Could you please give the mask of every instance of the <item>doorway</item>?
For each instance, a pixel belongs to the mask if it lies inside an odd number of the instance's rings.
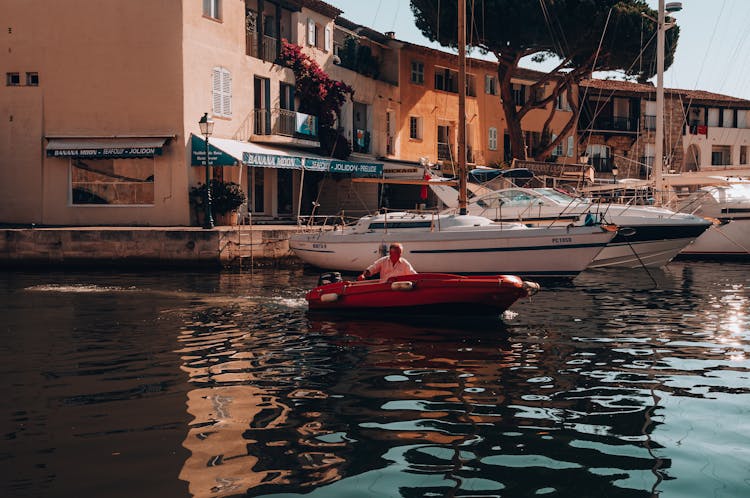
[[[277,211],[278,217],[291,217],[293,213],[294,187],[294,170],[288,169],[277,169]]]

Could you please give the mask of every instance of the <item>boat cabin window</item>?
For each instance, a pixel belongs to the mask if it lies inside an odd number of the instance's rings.
[[[368,228],[371,230],[398,229],[413,228],[428,228],[432,227],[432,221],[429,220],[425,221],[410,221],[380,222],[374,222],[370,224]]]

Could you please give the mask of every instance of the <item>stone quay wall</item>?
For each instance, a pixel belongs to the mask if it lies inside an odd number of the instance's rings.
[[[300,263],[289,250],[288,237],[298,229],[294,226],[254,227],[240,226],[236,227],[219,227],[209,230],[193,227],[77,227],[55,228],[16,228],[0,229],[0,266],[7,268],[44,266],[119,267],[175,267],[198,268],[245,266],[250,264],[271,265]]]

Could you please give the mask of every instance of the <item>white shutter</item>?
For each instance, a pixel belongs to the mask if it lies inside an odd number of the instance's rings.
[[[567,138],[567,156],[569,157],[573,157],[574,153],[574,138],[572,135]]]
[[[313,19],[309,18],[308,17],[307,26],[307,37],[308,45],[315,45],[315,23]]]
[[[222,115],[228,117],[232,115],[232,108],[231,104],[232,96],[232,77],[230,71],[224,68],[223,72],[222,85]]]
[[[221,86],[222,72],[221,68],[214,68],[212,71],[212,113],[216,115],[221,115],[222,105],[221,90],[222,90]]]
[[[488,148],[491,150],[497,150],[497,129],[493,127],[489,127],[488,140]]]
[[[331,28],[326,26],[325,31],[324,49],[326,52],[330,52],[331,48]]]

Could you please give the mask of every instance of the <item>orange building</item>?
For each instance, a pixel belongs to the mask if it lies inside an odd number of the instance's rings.
[[[416,161],[423,157],[431,163],[440,164],[447,173],[452,173],[452,165],[456,164],[458,110],[458,62],[457,55],[409,43],[403,43],[400,56],[400,98],[402,118],[399,124],[400,147],[398,151],[401,159]],[[496,63],[469,57],[467,61],[466,138],[467,161],[469,165],[499,166],[510,158],[505,119],[500,102]],[[553,104],[549,104],[546,110],[533,110],[522,121],[529,157],[541,142],[543,125]],[[520,107],[528,97],[528,90],[541,73],[524,69],[514,83],[514,95]],[[559,107],[550,126],[552,131],[562,129],[571,116],[571,108],[558,102]],[[564,147],[559,147],[559,156],[568,156],[568,143],[572,144],[569,157],[573,157],[572,138],[564,140]]]

